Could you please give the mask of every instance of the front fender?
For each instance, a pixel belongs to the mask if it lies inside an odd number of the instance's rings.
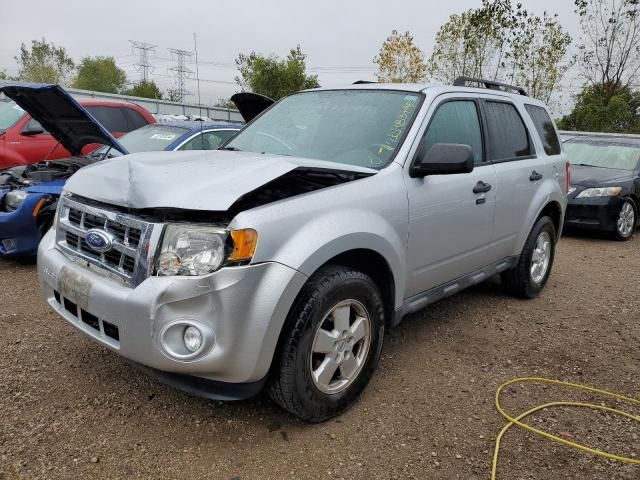
[[[34,210],[39,201],[48,195],[37,193],[29,193],[23,203],[14,212],[0,212],[0,240],[11,240],[12,247],[7,249],[7,245],[0,244],[0,255],[12,256],[22,255],[27,256],[36,254],[38,245],[40,240],[40,232],[38,225],[37,217],[33,216]]]
[[[298,226],[291,235],[284,237],[260,237],[261,247],[254,258],[254,262],[273,261],[281,263],[297,270],[307,276],[311,275],[331,259],[350,250],[371,250],[381,255],[387,262],[394,278],[396,305],[397,309],[402,302],[405,276],[402,271],[406,261],[406,242],[395,228],[382,217],[368,210],[356,209],[344,209],[344,210],[329,212],[309,218],[304,224]]]

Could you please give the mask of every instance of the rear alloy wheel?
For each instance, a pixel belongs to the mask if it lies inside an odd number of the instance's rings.
[[[501,274],[501,278],[504,286],[513,296],[532,299],[539,295],[546,285],[550,274],[554,259],[556,242],[556,232],[553,222],[550,217],[545,216],[538,219],[530,232],[520,256],[516,267]]]
[[[312,276],[299,295],[290,312],[283,330],[277,355],[274,359],[268,390],[272,399],[282,407],[306,422],[320,422],[330,419],[350,407],[367,385],[377,366],[384,337],[384,304],[378,287],[370,277],[359,271],[344,266],[326,266]]]
[[[636,228],[636,212],[635,207],[632,201],[627,199],[621,208],[616,224],[616,228],[615,235],[618,240],[625,241],[630,239],[633,235]]]

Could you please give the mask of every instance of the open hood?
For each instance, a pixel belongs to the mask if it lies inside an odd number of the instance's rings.
[[[63,89],[59,85],[0,81],[0,91],[17,104],[37,121],[74,156],[81,156],[83,147],[90,144],[96,144],[108,145],[124,154],[129,153],[97,120]]]
[[[353,176],[365,177],[378,173],[377,170],[330,162],[280,156],[218,150],[211,151],[155,152],[138,153],[99,162],[81,169],[69,179],[65,187],[65,191],[97,201],[132,209],[165,208],[222,212],[229,210],[231,206],[246,195],[271,182],[295,171],[306,170],[324,171]]]
[[[275,101],[268,97],[259,94],[248,92],[242,92],[233,95],[230,99],[237,107],[245,122],[249,122],[252,120],[265,110],[275,103]]]

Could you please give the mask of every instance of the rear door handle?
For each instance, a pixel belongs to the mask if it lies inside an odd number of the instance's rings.
[[[482,193],[486,193],[490,191],[492,187],[491,185],[482,181],[479,181],[473,189],[473,193],[478,194]]]
[[[534,170],[531,174],[529,178],[532,182],[541,180],[543,177],[543,175]]]

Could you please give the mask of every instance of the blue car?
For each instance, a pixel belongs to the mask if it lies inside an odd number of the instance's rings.
[[[52,161],[44,161],[37,164],[10,168],[0,172],[0,256],[27,256],[36,254],[39,241],[52,224],[58,199],[68,178],[80,168],[106,158],[111,158],[135,152],[216,149],[242,128],[241,124],[217,122],[188,121],[177,121],[148,125],[125,135],[116,140],[83,108],[59,86],[10,82],[0,82],[0,91],[13,100],[38,121],[72,154],[71,158]],[[96,144],[104,145],[86,155],[82,154],[83,150]]]

